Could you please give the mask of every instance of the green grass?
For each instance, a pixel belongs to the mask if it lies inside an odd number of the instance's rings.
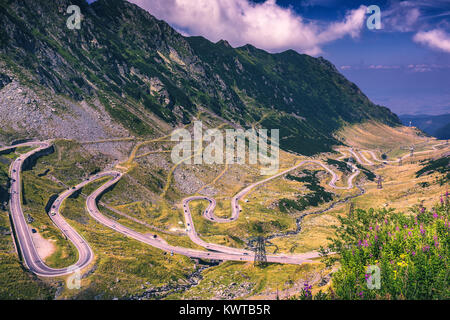
[[[35,299],[51,299],[55,293],[55,284],[51,281],[44,281],[40,280],[32,274],[24,269],[20,262],[14,246],[12,235],[8,234],[10,229],[10,220],[7,212],[0,210],[0,300]],[[5,166],[0,165],[0,173],[5,174]],[[4,188],[4,179],[0,183]]]
[[[324,268],[323,264],[284,265],[278,264],[270,264],[263,268],[253,266],[253,263],[249,263],[228,261],[214,267],[209,268],[203,272],[203,278],[198,285],[193,287],[184,293],[171,295],[167,299],[211,299],[215,298],[224,299],[243,299],[255,296],[264,298],[264,295],[268,293],[275,295],[277,289],[286,289],[291,288],[295,284],[311,278],[313,274]],[[242,294],[236,294],[241,290]]]
[[[148,287],[157,287],[169,283],[175,283],[181,279],[185,279],[187,275],[193,271],[193,263],[189,258],[177,255],[171,256],[160,250],[126,237],[94,221],[84,209],[84,201],[82,197],[66,199],[62,213],[77,230],[82,234],[93,249],[95,254],[95,271],[83,282],[80,290],[67,290],[62,294],[66,297],[78,299],[107,299],[127,297],[142,291],[142,286]],[[71,218],[86,216],[86,223],[82,224]]]
[[[395,209],[363,210],[359,209],[349,218],[341,217],[339,226],[329,248],[330,252],[335,252],[339,255],[325,258],[324,262],[331,266],[338,260],[341,267],[333,276],[333,280],[331,297],[335,299],[402,299],[412,300],[421,299],[446,300],[450,299],[449,256],[449,251],[450,242],[448,220],[450,202],[447,196],[442,202],[429,209],[419,206],[412,207],[410,213],[395,212]],[[366,268],[371,265],[376,266],[380,269],[380,287],[375,289],[368,286],[366,280],[370,275]]]
[[[23,154],[28,152],[36,148],[32,146],[25,146],[23,147],[19,147],[15,149],[15,152],[18,153]]]
[[[445,157],[436,160],[432,160],[426,161],[423,164],[423,168],[422,168],[416,172],[416,177],[420,177],[424,175],[429,175],[437,172],[443,174],[438,179],[439,184],[442,185],[447,184],[450,180],[450,169],[449,162],[450,164],[450,159],[449,157]]]
[[[50,168],[49,175],[52,175],[59,180],[70,186],[76,185],[85,179],[89,175],[94,172],[98,171],[105,165],[112,160],[102,155],[95,156],[91,155],[82,145],[74,141],[68,140],[59,140],[54,143],[55,151],[54,153],[41,157],[37,162],[35,167],[35,171],[40,173]]]
[[[54,240],[56,250],[52,255],[45,259],[46,264],[54,268],[60,268],[69,266],[78,260],[78,254],[76,249],[70,241],[65,239],[62,233],[52,222],[45,209],[50,197],[54,194],[59,194],[65,189],[56,185],[51,181],[44,177],[37,177],[37,173],[32,171],[27,171],[22,173],[22,181],[23,191],[22,196],[24,213],[26,217],[30,215],[34,220],[31,224],[44,238]]]
[[[288,212],[292,210],[302,211],[309,207],[316,207],[321,204],[331,201],[334,197],[334,194],[329,192],[325,191],[324,187],[320,186],[320,181],[316,176],[318,171],[311,171],[306,169],[302,171],[305,176],[300,177],[289,174],[285,177],[290,180],[301,182],[305,183],[306,188],[312,192],[305,195],[299,196],[296,200],[283,198],[279,202],[279,208],[281,212]]]

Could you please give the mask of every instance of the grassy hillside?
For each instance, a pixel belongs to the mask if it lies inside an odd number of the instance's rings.
[[[67,97],[75,103],[86,101],[98,112],[107,114],[131,134],[141,136],[151,136],[172,126],[190,122],[200,106],[245,128],[257,122],[262,127],[280,129],[282,148],[308,155],[329,150],[333,144],[339,143],[331,134],[346,124],[375,120],[391,125],[399,125],[399,119],[386,108],[375,105],[352,83],[343,77],[332,64],[324,59],[299,54],[291,50],[277,54],[270,54],[249,45],[233,49],[224,40],[215,44],[201,37],[183,37],[164,22],[156,19],[147,12],[123,0],[99,0],[90,5],[81,0],[75,1],[63,0],[56,2],[26,0],[20,3],[7,0],[0,0],[0,18],[1,34],[0,55],[4,63],[3,68],[25,84],[33,88]],[[81,30],[66,30],[65,23],[68,15],[63,13],[69,4],[79,4],[84,15]],[[52,106],[56,113],[68,113],[63,104]]]

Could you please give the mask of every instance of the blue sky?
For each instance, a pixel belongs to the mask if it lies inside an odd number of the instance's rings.
[[[435,114],[450,113],[450,52],[415,41],[414,37],[418,32],[439,29],[450,35],[450,1],[407,1],[408,7],[416,9],[421,13],[415,22],[408,26],[407,18],[401,19],[402,14],[408,15],[408,9],[402,9],[400,2],[388,1],[370,1],[362,4],[370,5],[375,4],[381,8],[382,29],[370,31],[365,27],[358,39],[345,38],[326,44],[323,48],[323,56],[334,63],[347,78],[354,82],[375,102],[387,106],[399,114]],[[310,6],[302,6],[300,1],[277,1],[281,6],[293,5],[302,16],[314,19],[331,20],[339,18],[346,10],[359,6],[361,2],[354,1],[318,0],[309,2]],[[400,8],[394,25],[383,25],[383,13],[397,7]]]
[[[450,113],[450,0],[411,0],[407,1],[391,0],[377,1],[329,0],[144,0],[129,0],[145,9],[158,18],[166,21],[184,35],[201,35],[215,42],[221,39],[228,40],[233,47],[249,43],[271,52],[279,52],[291,48],[301,53],[324,57],[329,60],[350,80],[356,83],[373,102],[386,106],[398,114],[437,114]],[[369,30],[365,24],[370,15],[365,11],[369,5],[378,5],[381,11],[381,30]]]

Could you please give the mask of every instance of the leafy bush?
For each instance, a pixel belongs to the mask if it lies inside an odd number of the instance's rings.
[[[425,175],[429,175],[437,172],[443,174],[440,178],[436,178],[437,182],[441,185],[447,184],[450,180],[450,157],[444,157],[436,160],[430,160],[424,163],[424,164],[423,168],[416,172],[416,177],[419,177]]]
[[[286,212],[292,209],[299,211],[303,210],[310,206],[314,206],[315,207],[323,203],[333,200],[334,194],[326,191],[320,184],[320,180],[316,177],[317,171],[312,172],[309,170],[303,170],[303,172],[307,176],[299,177],[288,174],[286,177],[287,179],[306,183],[305,185],[312,193],[307,194],[302,196],[295,200],[284,198],[279,201],[279,207],[281,212]]]
[[[332,159],[330,158],[327,159],[327,164],[329,165],[333,165],[338,167],[339,171],[343,172],[345,174],[350,173],[352,172],[350,168],[347,164],[346,162]]]
[[[435,172],[443,173],[447,173],[450,172],[450,157],[445,157],[435,160],[431,160],[425,163],[425,165],[423,168],[416,172],[416,177],[419,177],[423,175],[428,175]]]
[[[368,179],[371,181],[374,181],[376,177],[376,176],[373,172],[362,166],[358,164],[356,164],[356,165],[367,178]]]
[[[441,203],[428,210],[420,205],[411,209],[411,214],[398,213],[391,209],[373,210],[357,210],[351,218],[340,217],[341,225],[337,227],[336,238],[330,239],[332,243],[326,250],[322,249],[322,253],[333,252],[337,253],[337,258],[330,256],[324,257],[324,261],[328,266],[339,260],[340,268],[333,276],[332,287],[332,296],[337,299],[450,299],[449,260],[450,239],[449,232],[450,227],[449,216],[449,202],[448,193],[441,198]],[[372,265],[380,268],[381,287],[377,289],[369,289],[366,280],[372,275],[367,273],[367,268]]]

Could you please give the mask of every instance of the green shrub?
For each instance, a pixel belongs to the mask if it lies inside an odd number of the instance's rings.
[[[310,193],[302,196],[295,200],[284,198],[279,200],[279,208],[281,212],[287,212],[291,210],[301,211],[311,206],[316,207],[321,204],[333,200],[334,194],[326,191],[320,184],[320,180],[316,177],[317,171],[313,172],[305,169],[303,172],[306,176],[299,177],[291,175],[290,174],[286,176],[287,179],[304,183],[308,190],[313,191]]]
[[[322,253],[335,252],[338,257],[325,257],[324,262],[330,265],[339,260],[340,268],[332,277],[332,289],[333,297],[337,299],[450,299],[449,262],[450,236],[449,208],[448,193],[441,199],[441,203],[428,210],[421,206],[417,206],[411,209],[411,214],[398,213],[391,209],[373,210],[357,210],[351,218],[340,217],[341,224],[337,229],[335,239],[329,239],[333,242],[326,250],[322,249]],[[381,275],[381,287],[377,289],[369,289],[366,280],[370,275],[366,273],[367,267],[372,265],[379,266]]]

